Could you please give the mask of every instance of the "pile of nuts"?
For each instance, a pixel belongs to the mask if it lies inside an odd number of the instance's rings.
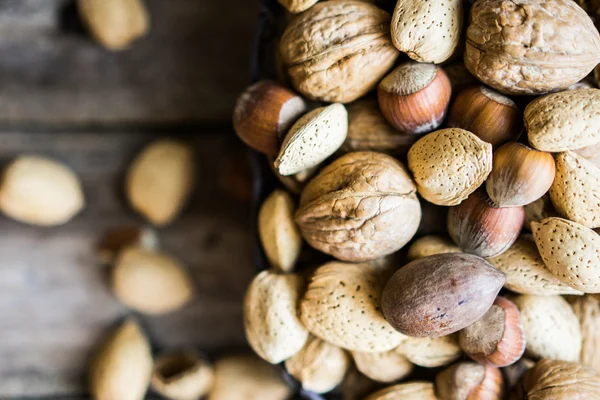
[[[595,2],[564,0],[443,0],[398,0],[394,8],[384,1],[334,0],[279,0],[291,14],[279,42],[280,80],[262,80],[249,87],[238,99],[233,120],[236,133],[249,147],[265,155],[281,185],[265,198],[258,215],[259,236],[270,268],[256,275],[245,296],[245,326],[248,343],[260,357],[272,364],[280,363],[309,392],[326,393],[341,385],[345,398],[443,400],[500,399],[509,394],[515,399],[600,399],[600,269],[600,133],[600,90],[590,73],[600,62],[600,35],[594,23],[599,7]],[[417,367],[440,369],[413,379]],[[285,399],[263,394],[262,399]]]

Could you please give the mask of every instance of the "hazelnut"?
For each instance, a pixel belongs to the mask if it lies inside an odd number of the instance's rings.
[[[503,398],[503,379],[499,369],[494,367],[481,365],[473,362],[459,362],[440,372],[436,377],[436,392],[440,400],[499,400]]]
[[[493,164],[492,171],[486,182],[486,190],[492,201],[499,207],[510,207],[523,206],[533,202],[541,197],[550,189],[555,177],[555,163],[553,157],[548,153],[536,150],[517,142],[511,142],[503,145],[496,150],[493,155]]]
[[[448,77],[440,67],[432,64],[425,64],[409,61],[400,65],[385,77],[378,86],[378,98],[381,111],[388,123],[401,132],[413,134],[420,134],[432,131],[441,125],[446,114],[451,95],[451,86]]]
[[[239,96],[234,109],[233,120],[234,129],[241,140],[250,147],[262,153],[269,155],[275,155],[279,152],[280,141],[295,121],[307,111],[307,104],[301,97],[292,91],[276,82],[268,80],[262,80],[249,87]]]
[[[498,367],[502,367],[512,364],[521,358],[525,350],[525,336],[519,311],[515,304],[503,297],[497,297],[492,306],[483,317],[468,327],[459,332],[459,343],[464,352],[472,359],[482,364]]]
[[[521,230],[524,219],[524,211],[522,207],[496,208],[484,192],[480,190],[472,194],[461,204],[450,208],[448,214],[447,225],[450,236],[463,251],[485,257],[494,257],[507,250],[516,240]]]
[[[523,113],[510,98],[484,86],[477,86],[462,91],[455,99],[449,112],[448,126],[461,128],[470,131],[486,142],[490,143],[495,147],[505,142],[517,139],[523,130]]]

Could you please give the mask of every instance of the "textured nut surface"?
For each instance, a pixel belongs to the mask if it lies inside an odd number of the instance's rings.
[[[524,112],[525,124],[530,144],[538,150],[557,152],[572,150],[594,145],[600,143],[600,133],[597,128],[600,124],[600,89],[578,89],[548,95],[535,99],[526,107]]]
[[[421,210],[414,183],[402,163],[391,157],[379,153],[367,152],[347,153],[325,168],[305,187],[300,200],[300,207],[296,214],[296,221],[305,240],[313,247],[341,260],[357,262],[379,258],[399,250],[410,240],[417,230],[421,216]]]
[[[381,292],[385,283],[385,277],[380,268],[375,267],[368,264],[351,264],[339,262],[330,262],[318,268],[312,277],[300,304],[301,320],[309,331],[316,336],[335,345],[352,351],[371,352],[380,352],[393,349],[404,339],[404,335],[398,332],[386,321],[380,308]]]
[[[352,352],[353,359],[359,371],[371,379],[380,382],[393,382],[401,379],[409,375],[413,369],[413,364],[404,356],[395,349],[389,351],[376,353],[356,352]]]
[[[450,128],[436,131],[425,136],[415,143],[408,153],[408,165],[417,184],[419,194],[427,200],[435,204],[448,206],[459,204],[481,185],[492,171],[492,145],[483,141],[470,132],[457,128]]]
[[[283,60],[287,67],[295,88],[312,99],[331,102],[350,102],[369,92],[392,66],[399,53],[392,44],[389,32],[390,14],[367,2],[350,0],[334,0],[325,2],[320,2],[298,17],[291,21],[281,39],[280,48]]]
[[[596,166],[600,168],[600,142],[596,143],[598,144],[584,147],[579,149],[573,150],[575,153],[589,161]]]
[[[293,391],[283,380],[281,372],[277,367],[270,365],[257,357],[253,355],[234,355],[221,358],[214,363],[215,379],[207,400],[287,400]]]
[[[478,0],[472,7],[465,54],[465,64],[470,71],[486,84],[506,93],[517,94],[540,94],[565,89],[585,77],[600,61],[600,36],[589,16],[571,0],[556,0],[552,1],[524,0],[509,1],[499,0]]]
[[[592,370],[579,364],[556,360],[545,359],[540,361],[531,369],[525,373],[523,384],[524,389],[527,400],[583,400],[600,398],[600,377]]]
[[[73,218],[84,206],[84,199],[81,185],[76,175],[67,167],[53,160],[37,156],[21,156],[7,166],[4,172],[0,188],[0,210],[6,215],[18,221],[34,225],[51,226],[64,224]]]
[[[550,195],[553,205],[560,214],[571,220],[590,228],[600,228],[600,168],[577,154],[568,151],[558,155],[556,159],[556,175],[550,190]]]
[[[416,338],[418,337],[409,337],[402,342],[396,351],[405,356],[409,361],[418,366],[431,368],[446,365],[457,359],[461,356],[462,352],[458,343],[456,335],[449,335],[435,338],[431,337]]]
[[[457,246],[449,239],[441,236],[430,235],[419,238],[412,243],[408,250],[407,256],[410,261],[437,254],[456,253],[462,253],[461,249]]]
[[[377,100],[368,98],[370,99],[362,99],[352,103],[347,106],[348,116],[348,134],[346,140],[340,149],[346,152],[357,151],[377,151],[396,155],[405,154],[413,143],[419,138],[415,135],[403,134],[393,129],[386,121],[380,111]]]
[[[491,264],[506,274],[506,282],[504,286],[511,291],[522,294],[541,295],[569,295],[581,294],[583,293],[561,282],[545,265],[531,236],[527,235],[522,235],[509,249],[500,255],[486,260]]]
[[[280,152],[274,164],[280,174],[285,176],[295,174],[318,165],[337,150],[345,141],[348,129],[348,113],[342,104],[336,103],[331,105],[313,110],[304,115],[291,127],[282,144]]]
[[[165,225],[172,221],[177,215],[187,200],[194,186],[195,172],[195,166],[194,153],[191,147],[183,143],[168,139],[164,139],[153,143],[144,149],[136,158],[130,167],[127,175],[126,190],[128,198],[133,208],[155,225]]]
[[[140,0],[78,0],[78,8],[81,18],[96,40],[105,47],[114,51],[122,50],[128,47],[131,42],[145,35],[149,29],[149,18],[143,2]]]
[[[285,366],[288,372],[299,381],[304,389],[310,391],[317,393],[325,393],[330,391],[342,382],[351,364],[350,358],[346,351],[340,348],[330,344],[318,338],[311,336],[301,350],[285,362]]]
[[[548,193],[547,193],[539,199],[529,204],[524,207],[525,215],[524,227],[531,231],[531,222],[538,222],[546,218],[551,217],[555,217],[559,216],[554,207]]]
[[[517,295],[512,300],[520,311],[526,338],[526,353],[535,358],[549,358],[567,361],[579,361],[581,346],[581,333],[579,321],[568,303],[560,296]]]
[[[142,400],[150,382],[153,362],[149,343],[137,324],[131,319],[122,324],[106,338],[97,351],[90,369],[90,391],[94,398],[99,399]]]
[[[276,364],[289,358],[302,349],[310,335],[300,321],[297,310],[303,284],[301,277],[294,274],[281,274],[269,271],[263,271],[255,277],[247,290],[244,299],[244,324],[247,340],[254,351],[261,357],[272,364]]]
[[[137,311],[148,314],[161,314],[171,312],[183,306],[192,298],[194,290],[191,278],[179,262],[166,254],[151,250],[132,247],[122,251],[117,260],[112,272],[112,288],[115,295],[120,302]]]
[[[575,314],[579,320],[582,337],[582,345],[580,357],[582,364],[593,369],[600,374],[600,303],[597,297],[587,295],[585,296],[572,297],[568,299]]]
[[[314,5],[319,0],[278,0],[278,2],[286,8],[289,12],[294,13],[299,13],[304,11],[308,9]]]
[[[442,400],[469,400],[473,399],[498,400],[503,399],[503,380],[499,369],[493,367],[481,365],[473,362],[463,361],[455,364],[438,373],[435,380],[436,392]]]
[[[153,389],[166,398],[174,400],[195,400],[206,395],[213,383],[214,379],[214,374],[212,366],[193,351],[189,351],[174,353],[169,353],[161,355],[155,360],[151,384]]]
[[[538,250],[547,268],[564,283],[576,289],[586,293],[600,293],[600,236],[592,230],[582,225],[565,219],[552,217],[545,219],[538,223],[534,222],[531,224],[533,234]]]
[[[419,62],[426,62],[441,63],[450,57],[459,43],[462,28],[463,16],[462,0],[450,0],[443,2],[434,2],[423,0],[399,0],[394,11],[391,24],[391,37],[396,48],[405,53],[412,59]]]
[[[433,383],[416,381],[417,382],[412,382],[404,383],[388,387],[374,393],[365,398],[365,400],[395,400],[399,399],[406,400],[437,400],[438,398],[435,394]]]
[[[258,221],[258,226],[259,234],[263,248],[271,266],[287,273],[292,270],[299,255],[302,245],[302,240],[298,229],[294,221],[293,217],[295,206],[292,198],[287,192],[278,189],[271,193],[264,202],[259,210]]]
[[[439,254],[416,260],[399,269],[389,280],[383,292],[381,304],[385,317],[395,328],[406,335],[418,337],[437,337],[451,334],[473,323],[487,312],[505,281],[505,277],[503,273],[494,268],[483,259],[474,255],[458,254]]]

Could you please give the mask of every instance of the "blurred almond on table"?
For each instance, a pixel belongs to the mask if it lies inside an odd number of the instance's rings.
[[[188,350],[180,352],[163,354],[156,359],[153,372],[151,384],[153,389],[166,398],[174,400],[196,400],[206,395],[213,384],[214,376],[214,372],[212,366],[205,360],[198,355],[195,351]]]

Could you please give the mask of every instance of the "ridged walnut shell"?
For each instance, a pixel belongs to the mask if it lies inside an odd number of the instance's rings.
[[[300,207],[296,213],[296,222],[304,238],[312,247],[345,261],[359,262],[376,259],[392,253],[403,247],[413,236],[418,228],[421,216],[421,210],[414,183],[402,163],[387,155],[371,152],[358,152],[346,154],[325,168],[305,187],[300,200]]]
[[[479,257],[467,254],[438,254],[414,261],[401,268],[389,279],[383,292],[381,303],[384,315],[392,326],[406,335],[418,337],[436,337],[448,335],[470,325],[484,315],[489,309],[505,281],[505,275]]]
[[[492,145],[483,141],[470,132],[457,128],[450,128],[436,131],[425,136],[415,143],[408,153],[408,166],[413,175],[418,187],[419,194],[428,201],[438,205],[450,206],[459,204],[464,200],[484,182],[492,170]]]
[[[465,55],[465,66],[484,83],[502,92],[510,94],[541,94],[565,89],[585,77],[600,61],[600,35],[588,15],[572,0],[555,0],[551,1],[525,0],[508,1],[504,0],[478,0],[471,9],[470,24],[467,30],[467,41]]]
[[[353,101],[369,92],[393,65],[399,53],[392,44],[389,32],[391,16],[386,12],[367,2],[352,0],[332,0],[318,3],[301,15],[291,21],[281,38],[280,47],[283,61],[287,67],[294,86],[299,92],[314,100],[345,103]]]
[[[521,383],[524,397],[528,400],[588,400],[600,398],[600,376],[593,370],[576,363],[555,360],[545,359],[540,361],[531,369],[526,372]]]

